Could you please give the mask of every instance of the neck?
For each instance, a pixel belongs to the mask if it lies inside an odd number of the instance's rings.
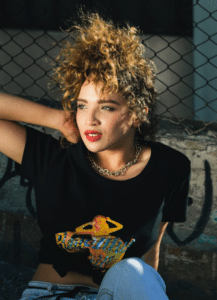
[[[127,148],[118,149],[111,149],[96,153],[90,152],[90,154],[94,162],[99,166],[104,169],[108,169],[111,172],[115,172],[123,167],[129,162],[134,160],[136,156],[136,149],[134,141],[130,146],[129,143]]]

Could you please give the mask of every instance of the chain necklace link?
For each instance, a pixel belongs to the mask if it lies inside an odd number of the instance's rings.
[[[91,165],[94,169],[98,170],[99,173],[103,173],[105,175],[111,175],[118,176],[123,175],[126,171],[131,165],[136,164],[137,161],[142,149],[138,142],[136,140],[135,144],[136,148],[136,156],[134,160],[129,162],[123,167],[119,170],[115,172],[111,172],[107,169],[104,169],[97,165],[93,160],[90,154],[89,149],[87,153],[87,158],[88,158],[91,164]]]

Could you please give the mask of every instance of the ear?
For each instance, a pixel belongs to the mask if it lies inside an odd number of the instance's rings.
[[[133,127],[137,128],[141,125],[141,121],[140,120],[136,118],[135,120],[134,118]]]
[[[133,126],[137,128],[137,127],[142,125],[142,123],[136,116],[134,112],[133,114]],[[149,110],[147,106],[145,109],[144,107],[144,112],[147,116],[148,114],[148,112]]]
[[[142,124],[138,117],[137,118],[134,112],[132,119],[132,121],[133,127],[137,128]]]
[[[147,115],[148,115],[149,109],[150,108],[146,107],[142,109],[142,112]],[[137,117],[134,111],[133,114],[131,111],[132,116],[136,121]]]

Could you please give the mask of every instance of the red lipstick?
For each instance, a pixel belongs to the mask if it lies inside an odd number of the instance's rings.
[[[94,142],[98,140],[102,137],[102,134],[97,131],[92,130],[88,130],[84,132],[86,136],[86,137],[89,141]],[[90,134],[96,134],[95,136],[91,136]]]
[[[100,132],[93,130],[88,130],[83,133],[88,134],[92,134],[96,133],[97,134],[102,134]]]

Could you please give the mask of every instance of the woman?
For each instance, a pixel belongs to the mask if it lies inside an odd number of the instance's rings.
[[[41,248],[38,254],[39,265],[27,288],[23,293],[21,300],[32,299],[126,299],[167,299],[165,283],[157,271],[161,241],[168,222],[184,222],[186,218],[186,207],[189,183],[190,162],[185,155],[165,145],[155,142],[156,120],[154,113],[156,106],[156,97],[154,63],[141,55],[144,48],[136,34],[137,28],[116,28],[111,21],[106,22],[97,14],[82,14],[83,26],[73,26],[68,32],[74,40],[72,45],[66,41],[57,58],[58,65],[55,69],[54,78],[63,93],[62,104],[65,111],[59,111],[58,128],[62,135],[60,143],[51,136],[26,126],[26,142],[21,164],[14,163],[18,174],[32,181],[35,189],[38,223],[42,233]],[[64,145],[66,139],[69,143]],[[143,256],[145,261],[139,258]]]

